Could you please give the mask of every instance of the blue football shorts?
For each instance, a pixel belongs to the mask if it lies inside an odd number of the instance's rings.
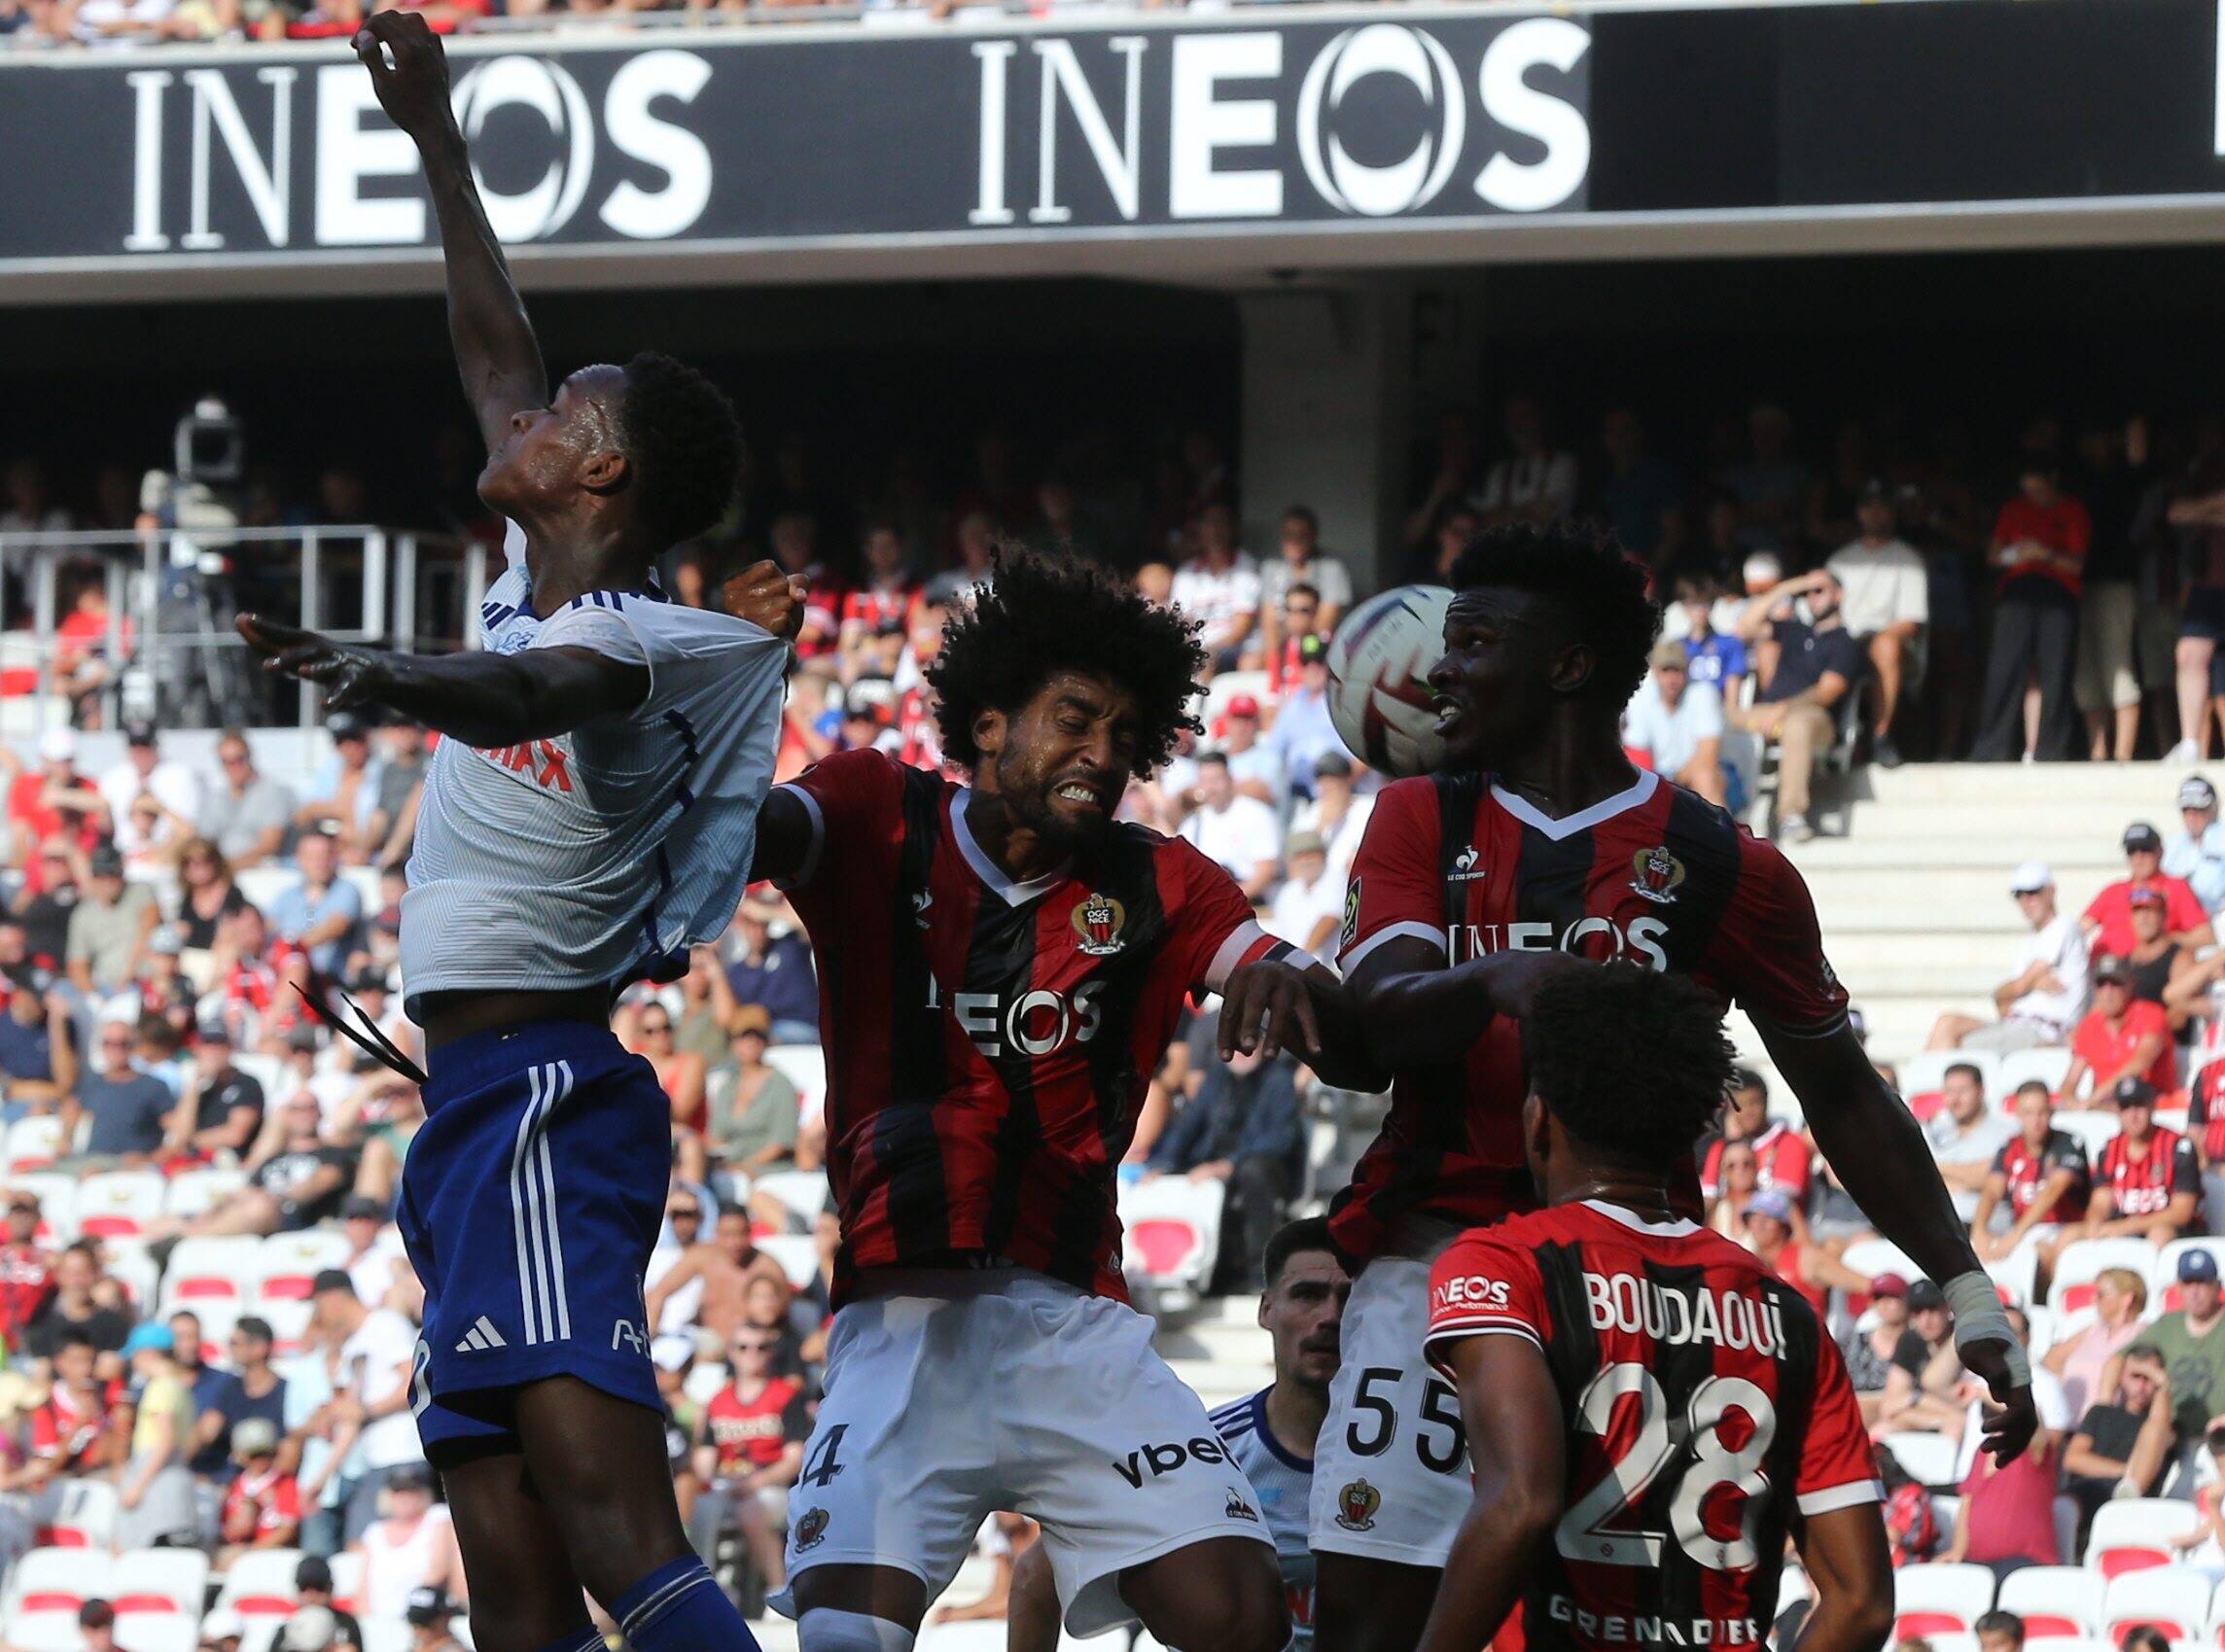
[[[426,1293],[423,1335],[418,1347],[413,1404],[427,1455],[444,1443],[513,1444],[516,1390],[543,1379],[569,1375],[622,1399],[661,1410],[650,1353],[642,1279],[662,1222],[671,1166],[670,1106],[648,1061],[625,1051],[607,1028],[577,1022],[548,1022],[461,1038],[437,1052],[423,1096],[428,1117],[406,1158],[397,1223]]]

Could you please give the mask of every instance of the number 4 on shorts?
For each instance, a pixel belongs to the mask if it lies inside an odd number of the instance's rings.
[[[844,1423],[831,1428],[813,1459],[806,1465],[798,1483],[800,1487],[819,1488],[830,1483],[843,1469],[835,1458],[848,1425]]]

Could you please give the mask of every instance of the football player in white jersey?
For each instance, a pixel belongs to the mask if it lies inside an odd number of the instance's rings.
[[[1330,1243],[1325,1218],[1310,1217],[1289,1222],[1274,1234],[1265,1248],[1258,1322],[1271,1335],[1273,1380],[1267,1388],[1212,1411],[1211,1421],[1225,1452],[1252,1487],[1284,1581],[1295,1652],[1313,1648],[1314,1558],[1310,1546],[1309,1520],[1314,1450],[1340,1359],[1340,1320],[1351,1283]],[[1046,1548],[1037,1543],[1014,1564],[1008,1611],[1008,1652],[1056,1652],[1062,1615]]]
[[[427,1298],[411,1403],[428,1455],[443,1477],[475,1599],[495,1604],[473,1624],[480,1652],[581,1652],[603,1645],[582,1599],[591,1593],[642,1652],[738,1652],[756,1641],[689,1547],[676,1509],[640,1291],[669,1176],[669,1107],[647,1063],[618,1047],[607,1025],[614,994],[632,980],[676,978],[692,944],[717,934],[733,913],[755,847],[757,810],[769,785],[798,592],[767,563],[727,588],[730,615],[670,604],[651,576],[655,557],[723,518],[737,487],[741,439],[731,405],[701,374],[660,356],[580,369],[549,394],[542,358],[474,184],[440,43],[416,13],[382,12],[355,39],[381,104],[421,152],[445,248],[451,331],[461,374],[489,450],[480,498],[513,522],[518,559],[487,594],[483,650],[425,658],[345,646],[249,615],[239,625],[272,670],[322,685],[330,708],[383,703],[444,734],[426,780],[402,920],[406,1008],[427,1035],[426,1122],[409,1154],[398,1217]]]

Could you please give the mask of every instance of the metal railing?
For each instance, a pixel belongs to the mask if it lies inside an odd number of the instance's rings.
[[[368,524],[326,526],[0,534],[0,589],[15,606],[0,632],[0,674],[36,670],[36,704],[26,730],[20,718],[12,731],[37,733],[71,714],[71,700],[98,700],[109,724],[120,718],[149,717],[167,726],[273,725],[287,686],[295,693],[292,721],[306,729],[318,721],[322,692],[305,684],[274,685],[255,668],[255,657],[231,622],[249,609],[344,642],[434,650],[457,648],[477,633],[477,614],[487,580],[487,547],[467,538]],[[64,637],[64,612],[96,578],[105,599],[105,631]],[[106,670],[65,682],[59,674],[65,651],[99,655]]]

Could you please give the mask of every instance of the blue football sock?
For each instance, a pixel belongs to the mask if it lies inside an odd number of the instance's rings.
[[[664,1564],[637,1582],[611,1605],[629,1646],[639,1652],[759,1652],[758,1642],[738,1611],[713,1578],[700,1558],[690,1553]]]

